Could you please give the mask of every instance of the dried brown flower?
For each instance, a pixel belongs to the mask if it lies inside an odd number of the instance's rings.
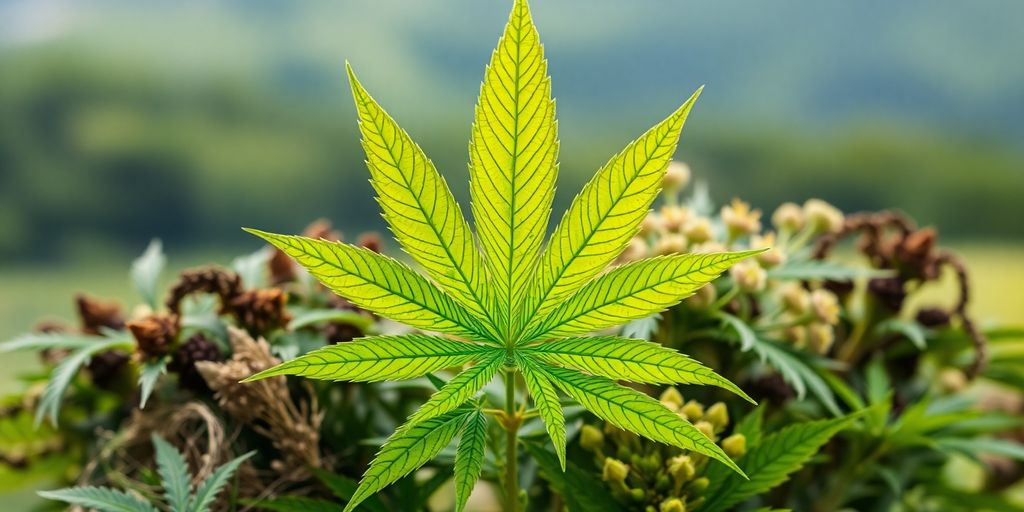
[[[75,298],[77,311],[80,319],[82,332],[93,335],[99,335],[102,328],[107,328],[117,330],[123,329],[125,324],[120,304],[113,302],[107,302],[79,293]]]
[[[179,387],[201,393],[205,393],[211,391],[196,367],[196,363],[203,361],[221,361],[224,357],[218,345],[201,334],[197,334],[192,336],[179,347],[168,366],[169,370],[178,374]]]
[[[364,233],[357,239],[357,245],[365,248],[377,253],[381,253],[383,249],[383,240],[377,233],[370,232]]]
[[[166,304],[171,313],[180,314],[180,303],[185,297],[194,293],[207,293],[216,295],[220,298],[223,311],[242,291],[242,284],[240,278],[234,273],[224,269],[212,266],[187,270],[181,273],[177,282],[171,287]]]
[[[281,363],[270,352],[269,346],[264,339],[254,340],[246,331],[229,326],[229,337],[233,352],[232,358],[221,363],[206,361],[196,363],[196,368],[214,392],[218,405],[228,414],[237,420],[250,425],[254,430],[270,440],[281,455],[280,459],[272,462],[274,469],[299,479],[305,478],[305,468],[320,466],[319,443],[319,426],[322,419],[315,403],[302,403],[297,405],[293,400],[283,376],[269,378],[249,383],[240,383],[243,378]]]
[[[171,352],[176,343],[179,330],[179,317],[175,314],[165,314],[155,313],[140,319],[130,321],[126,324],[136,340],[137,349],[144,360],[163,356]]]
[[[235,316],[240,324],[253,333],[266,333],[285,326],[290,319],[290,315],[286,312],[287,295],[283,290],[276,288],[268,288],[245,291],[236,296],[228,305],[229,309]]]

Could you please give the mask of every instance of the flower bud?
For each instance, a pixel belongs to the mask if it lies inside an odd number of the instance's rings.
[[[127,322],[126,326],[135,338],[138,351],[145,359],[154,359],[168,354],[176,343],[180,327],[178,315],[172,314],[161,314],[157,313],[144,318]]]
[[[767,248],[768,250],[757,255],[756,258],[766,269],[780,265],[785,262],[786,257],[785,253],[777,247],[776,237],[774,232],[770,232],[763,235],[755,235],[751,237],[750,246],[753,249]]]
[[[704,406],[698,402],[690,400],[681,408],[680,412],[684,415],[686,419],[692,422],[701,419],[704,414]]]
[[[681,233],[684,227],[691,215],[689,209],[684,207],[667,205],[660,208],[660,216],[662,220],[662,226],[666,231],[676,233]]]
[[[646,493],[644,489],[640,488],[634,488],[630,490],[630,497],[634,502],[639,503],[643,503],[646,499]]]
[[[671,194],[677,192],[686,187],[690,180],[691,176],[691,171],[689,166],[682,162],[673,161],[669,163],[662,181],[662,187],[664,191]]]
[[[681,484],[693,478],[696,472],[696,470],[691,457],[687,455],[679,455],[669,459],[667,466],[668,472],[677,483]]]
[[[710,241],[695,245],[691,248],[690,252],[694,254],[707,254],[728,251],[727,247],[720,243],[715,241]]]
[[[703,243],[714,239],[714,231],[710,219],[703,217],[694,217],[688,221],[684,227],[684,233],[692,243]]]
[[[838,324],[840,309],[836,295],[829,291],[824,289],[817,289],[810,293],[810,300],[813,312],[815,316],[819,321],[833,325]]]
[[[659,255],[663,255],[678,254],[686,252],[687,244],[687,240],[685,236],[681,234],[670,233],[661,237],[656,244],[654,252]]]
[[[710,484],[710,480],[706,477],[701,477],[692,481],[688,487],[688,491],[694,494],[699,494],[703,492],[708,488]]]
[[[805,222],[804,212],[799,205],[791,202],[787,202],[779,206],[774,212],[772,216],[772,224],[780,231],[786,233],[791,233],[800,230],[803,226]]]
[[[684,398],[675,387],[667,387],[662,393],[659,398],[661,403],[671,410],[676,411],[684,404]]]
[[[783,330],[783,338],[797,348],[801,348],[807,345],[808,331],[806,326],[802,325],[796,325],[794,326],[790,326]]]
[[[746,439],[744,435],[739,433],[736,433],[724,439],[721,443],[721,447],[730,458],[737,459],[746,453]]]
[[[841,211],[825,201],[818,199],[811,199],[806,201],[803,207],[803,212],[807,222],[814,230],[816,233],[831,232],[837,232],[842,228],[844,221],[844,217]]]
[[[802,315],[807,312],[810,305],[810,295],[804,287],[797,283],[787,283],[781,291],[783,305],[787,311],[795,315]]]
[[[824,355],[830,350],[834,340],[834,330],[832,325],[821,323],[813,323],[807,327],[807,344],[812,351],[818,354]]]
[[[647,257],[649,251],[649,247],[646,241],[640,237],[633,237],[629,242],[626,247],[616,260],[619,263],[626,263],[639,260]]]
[[[670,498],[660,503],[658,512],[686,512],[686,507],[684,502],[678,498]]]
[[[581,430],[580,437],[580,446],[585,449],[592,452],[597,452],[602,449],[604,441],[604,434],[597,428],[590,425],[584,425]]]
[[[699,309],[705,309],[711,306],[718,298],[717,291],[714,286],[710,284],[706,284],[697,290],[694,295],[687,299],[686,302],[689,306]]]
[[[707,421],[701,420],[693,424],[699,430],[707,437],[712,440],[716,440],[714,425]]]
[[[747,259],[735,264],[730,270],[730,274],[741,291],[748,293],[758,293],[764,290],[767,285],[767,272],[754,260]]]
[[[629,466],[619,460],[610,457],[605,459],[602,474],[602,478],[604,481],[616,483],[621,483],[625,481],[629,474]]]
[[[662,218],[657,212],[649,212],[644,218],[641,223],[639,235],[642,236],[648,236],[663,231],[664,225]]]
[[[724,403],[720,402],[717,402],[707,409],[703,419],[714,425],[716,431],[720,431],[726,427],[729,423],[729,418],[728,411]]]
[[[760,210],[755,209],[751,209],[749,204],[738,199],[734,198],[731,204],[723,207],[721,210],[721,217],[733,237],[752,234],[759,232],[761,228],[760,218],[761,214]]]
[[[956,368],[946,368],[941,371],[939,375],[939,384],[944,391],[953,393],[962,391],[968,385],[968,380],[963,371]]]

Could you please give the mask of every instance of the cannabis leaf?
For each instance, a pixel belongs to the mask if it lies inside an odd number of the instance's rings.
[[[387,485],[425,464],[457,436],[461,436],[455,470],[457,502],[461,509],[480,471],[488,413],[508,431],[505,499],[516,508],[516,433],[523,420],[525,405],[517,410],[514,387],[520,374],[554,445],[558,465],[565,470],[566,431],[559,390],[608,422],[646,437],[706,455],[743,474],[733,461],[700,430],[647,395],[616,382],[714,385],[753,401],[735,385],[693,359],[645,340],[589,334],[659,313],[696,292],[740,260],[760,252],[670,255],[609,268],[639,227],[658,191],[685,121],[700,91],[606,163],[577,197],[544,244],[558,168],[555,111],[543,50],[526,1],[517,0],[487,69],[476,108],[470,143],[470,187],[475,235],[448,186],[424,152],[364,88],[349,65],[348,71],[372,184],[385,217],[401,246],[425,275],[398,261],[349,244],[249,230],[295,259],[328,288],[363,308],[428,333],[399,336],[374,336],[314,351],[248,378],[254,380],[285,374],[328,380],[373,381],[416,378],[446,368],[459,369],[382,447],[346,506],[348,511]],[[502,410],[467,405],[499,371],[505,374],[507,398]]]
[[[172,512],[208,512],[217,496],[240,465],[256,452],[250,452],[234,459],[219,467],[199,485],[197,490],[192,494],[191,478],[184,456],[166,441],[155,435],[152,440],[156,454],[157,472],[161,479],[166,505],[158,507],[151,503],[119,490],[105,487],[82,486],[49,491],[42,491],[38,493],[41,497],[104,512],[155,512],[159,510],[168,510]]]

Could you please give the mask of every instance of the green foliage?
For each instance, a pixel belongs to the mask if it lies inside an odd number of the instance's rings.
[[[707,512],[727,510],[734,505],[771,489],[784,481],[789,474],[799,469],[815,455],[820,447],[852,422],[855,416],[808,422],[791,425],[780,431],[767,436],[743,456],[737,463],[751,476],[748,481],[713,467],[708,469],[708,477],[712,481],[707,493],[707,501],[698,509]]]
[[[460,512],[464,510],[470,494],[481,473],[484,463],[488,429],[487,418],[480,410],[471,414],[467,424],[462,433],[457,452],[454,469],[456,492],[456,510]]]
[[[164,496],[169,512],[209,512],[215,499],[239,466],[256,452],[250,452],[234,459],[219,467],[191,493],[191,479],[184,457],[172,446],[154,434],[152,438],[156,454],[157,469],[165,492]],[[154,512],[159,509],[152,504],[127,493],[112,488],[83,486],[42,492],[37,493],[42,497],[104,512]]]
[[[680,302],[739,261],[761,251],[664,256],[609,269],[639,228],[657,194],[686,118],[699,93],[609,161],[576,198],[547,243],[543,244],[557,172],[556,124],[543,52],[525,0],[518,0],[488,67],[476,111],[470,150],[472,208],[481,251],[447,184],[411,137],[377,103],[348,68],[371,179],[385,217],[401,246],[426,273],[423,277],[405,264],[354,245],[248,230],[294,258],[327,287],[362,308],[422,330],[450,335],[377,336],[318,350],[252,376],[248,381],[282,374],[332,380],[369,381],[415,378],[446,367],[470,366],[445,384],[390,437],[370,466],[346,509],[351,509],[377,491],[423,465],[462,431],[465,453],[479,454],[480,413],[463,407],[501,370],[522,373],[554,444],[561,467],[565,465],[565,427],[557,387],[597,415],[634,433],[710,456],[739,472],[730,458],[692,424],[649,397],[604,377],[644,382],[716,385],[750,399],[737,387],[691,358],[640,340],[610,337],[558,339],[596,331],[655,314]],[[463,456],[457,466],[460,507],[479,469],[479,461]],[[502,425],[514,432],[521,420],[508,402]]]
[[[160,239],[154,239],[150,243],[144,253],[133,261],[131,268],[131,278],[136,289],[150,308],[157,309],[157,282],[166,264],[166,257],[163,252]]]
[[[165,357],[144,363],[139,376],[140,398],[140,408],[144,408],[160,376],[167,372],[168,357]]]
[[[125,335],[118,333],[111,333],[112,337],[94,337],[94,341],[90,344],[77,349],[61,361],[52,371],[48,379],[36,411],[36,425],[40,424],[44,417],[48,417],[52,425],[56,425],[64,394],[81,368],[88,363],[92,356],[105,351],[127,346],[131,347],[131,339]]]

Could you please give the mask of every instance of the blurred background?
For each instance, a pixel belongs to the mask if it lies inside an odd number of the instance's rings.
[[[505,21],[509,0],[364,1],[208,0],[0,0],[0,339],[25,331],[41,314],[70,315],[72,294],[80,289],[105,297],[131,297],[126,267],[153,236],[162,239],[174,269],[257,249],[241,225],[296,233],[313,218],[328,217],[348,235],[382,228],[364,167],[343,62],[349,59],[365,84],[433,158],[460,199],[467,199],[467,148],[472,111],[484,67]],[[1024,69],[1022,65],[1024,4],[1018,0],[815,1],[655,1],[535,0],[532,6],[545,43],[559,111],[561,174],[555,211],[560,211],[590,175],[611,155],[679,105],[700,84],[708,85],[684,132],[677,158],[688,162],[719,203],[741,196],[769,214],[779,203],[821,197],[848,211],[896,207],[941,230],[943,243],[963,251],[977,274],[980,318],[1017,322],[1024,307]]]

